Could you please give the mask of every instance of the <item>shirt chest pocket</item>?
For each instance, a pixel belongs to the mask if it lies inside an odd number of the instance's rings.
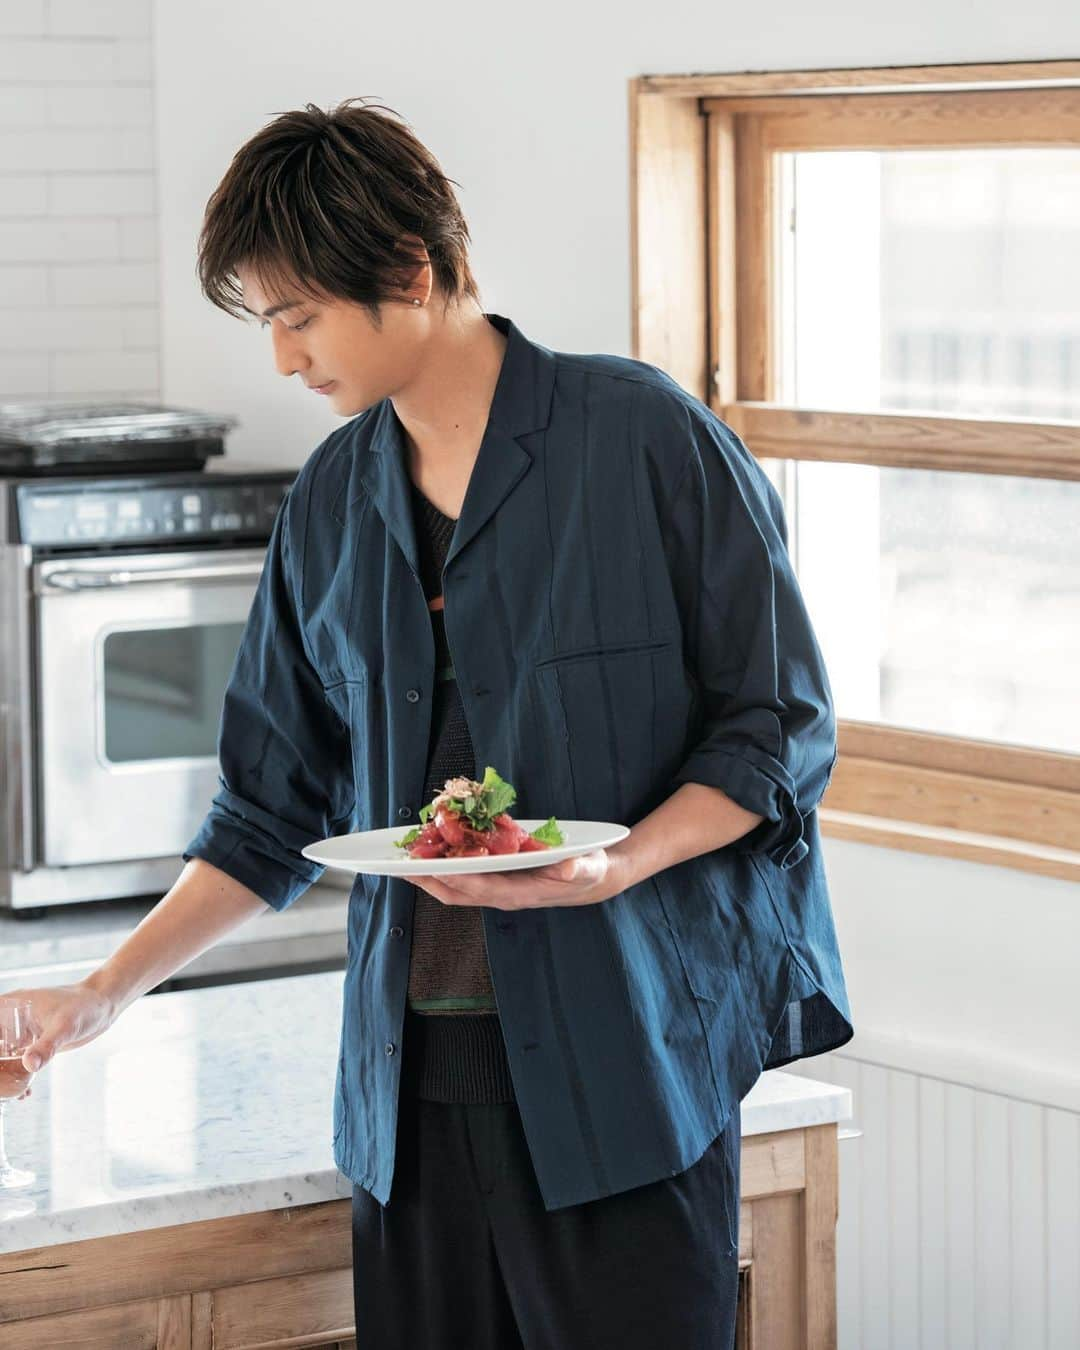
[[[385,727],[378,715],[368,683],[363,677],[337,680],[323,686],[324,697],[337,716],[348,742],[347,761],[352,778],[353,810],[351,821],[343,827],[343,833],[375,828],[370,787],[373,782],[384,782],[387,772]]]
[[[309,583],[306,599],[305,630],[312,659],[324,688],[353,683],[377,684],[381,683],[386,656],[386,643],[383,622],[386,610],[382,567],[354,566],[354,559],[344,558],[317,584]]]
[[[623,657],[646,656],[650,653],[664,651],[672,646],[674,640],[671,636],[658,638],[651,637],[630,641],[588,645],[540,658],[534,664],[534,669],[539,670],[584,661],[605,661]]]
[[[348,528],[342,530],[334,511],[322,530],[308,540],[303,573],[303,610],[305,633],[311,658],[325,690],[359,681],[370,685],[380,682],[384,658],[383,621],[387,588],[402,584],[400,578],[387,577],[388,560],[384,532],[364,527],[370,510],[363,496],[350,504]]]
[[[687,689],[683,675],[681,645],[676,634],[584,645],[540,656],[531,666],[532,709],[539,722],[539,741],[558,781],[552,784],[557,800],[568,799],[576,818],[633,822],[673,771],[684,751]]]

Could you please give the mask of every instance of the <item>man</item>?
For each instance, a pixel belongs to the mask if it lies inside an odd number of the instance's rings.
[[[764,1068],[837,1047],[853,1034],[813,813],[836,762],[835,719],[827,676],[790,562],[781,499],[739,437],[659,368],[623,357],[554,352],[482,307],[466,254],[468,230],[446,176],[404,123],[359,99],[326,113],[313,106],[280,116],[241,147],[208,204],[198,259],[203,290],[216,305],[265,329],[277,372],[325,396],[344,421],[308,457],[283,503],[225,699],[220,732],[221,788],[185,856],[282,911],[322,873],[300,853],[308,842],[344,832],[411,825],[448,777],[482,778],[488,764],[517,789],[516,817],[616,821],[632,827],[623,843],[537,869],[466,876],[357,877],[352,889],[333,1143],[336,1164],[352,1181],[357,1344],[386,1350],[449,1347],[728,1347],[733,1343],[738,1259],[739,1102]]]

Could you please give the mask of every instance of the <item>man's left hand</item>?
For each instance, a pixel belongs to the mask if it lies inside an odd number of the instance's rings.
[[[601,848],[542,867],[448,876],[410,875],[408,879],[445,904],[475,905],[505,909],[588,905],[611,898],[622,891],[626,884],[618,856],[610,850]]]

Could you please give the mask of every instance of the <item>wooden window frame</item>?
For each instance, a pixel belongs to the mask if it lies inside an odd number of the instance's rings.
[[[1080,146],[1080,61],[1060,61],[637,77],[629,82],[632,351],[636,357],[660,366],[722,417],[758,456],[1080,480],[1080,422],[806,409],[775,402],[771,334],[777,296],[778,241],[775,237],[776,152],[803,149],[981,146]],[[1010,867],[1080,881],[1080,756],[840,718],[838,728],[839,758],[818,815],[824,835]]]

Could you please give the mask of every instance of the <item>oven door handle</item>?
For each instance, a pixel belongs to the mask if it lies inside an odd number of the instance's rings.
[[[43,575],[41,579],[44,585],[51,588],[70,592],[88,589],[122,586],[137,583],[200,580],[221,580],[233,578],[259,577],[263,569],[262,559],[249,562],[234,562],[219,564],[185,564],[170,568],[118,569],[106,571],[71,569],[59,569]]]

